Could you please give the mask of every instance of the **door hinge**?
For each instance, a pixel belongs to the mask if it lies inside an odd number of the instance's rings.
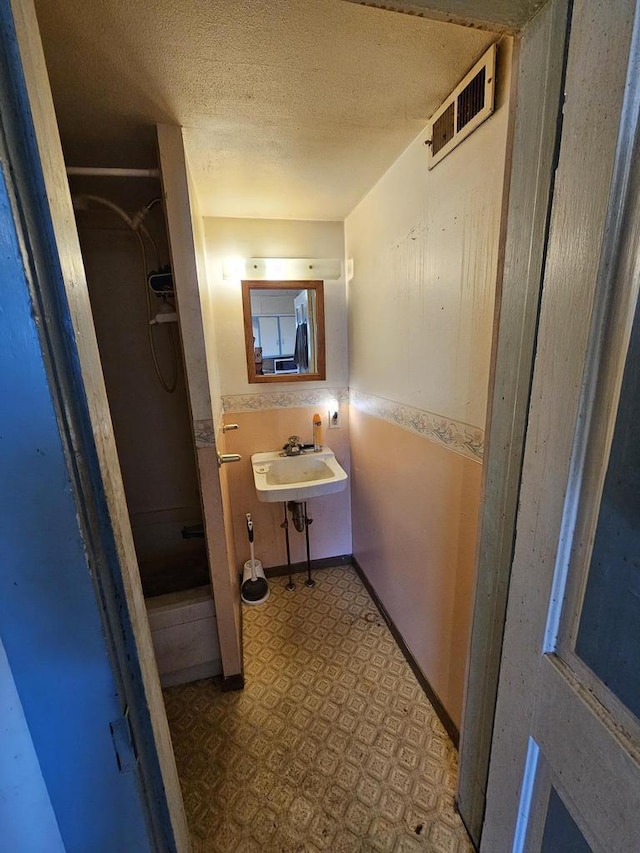
[[[137,764],[138,760],[138,755],[135,744],[129,718],[129,709],[127,706],[122,716],[109,723],[110,730],[119,772],[124,773],[132,772]]]

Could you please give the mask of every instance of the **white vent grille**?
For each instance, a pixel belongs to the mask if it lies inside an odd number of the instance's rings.
[[[426,143],[431,147],[428,166],[430,170],[477,128],[494,110],[495,71],[496,47],[494,43],[474,66],[429,121],[430,138]]]

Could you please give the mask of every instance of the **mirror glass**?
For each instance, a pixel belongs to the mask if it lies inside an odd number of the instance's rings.
[[[323,289],[323,281],[242,281],[243,307],[248,379],[250,383],[306,381],[325,379],[325,343]]]

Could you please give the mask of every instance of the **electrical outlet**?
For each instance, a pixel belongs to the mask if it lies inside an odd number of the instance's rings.
[[[329,410],[328,417],[328,421],[329,429],[335,429],[340,428],[340,414],[338,409]]]

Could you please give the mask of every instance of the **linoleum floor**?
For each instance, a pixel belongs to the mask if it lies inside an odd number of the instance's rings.
[[[286,578],[270,579],[271,596],[264,605],[243,608],[245,684],[244,691],[223,693],[212,679],[165,690],[166,705],[195,853],[370,853],[470,853],[473,849],[453,804],[457,766],[455,749],[353,568],[341,567],[315,572],[316,587],[304,587],[304,576],[297,574],[295,592],[285,590]]]

